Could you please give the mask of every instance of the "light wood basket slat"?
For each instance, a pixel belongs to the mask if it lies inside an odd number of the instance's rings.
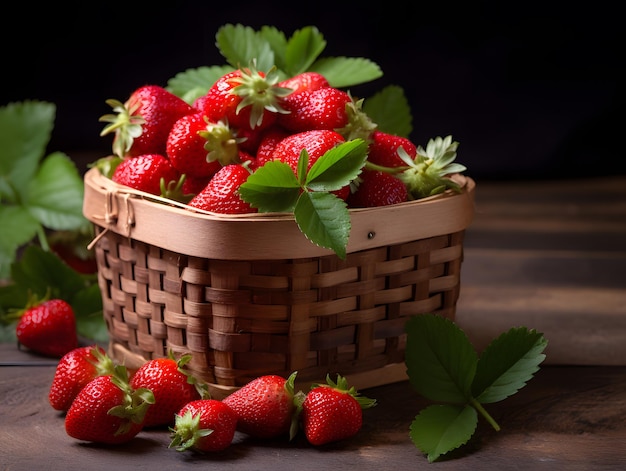
[[[475,182],[469,177],[455,176],[463,190],[389,207],[350,210],[352,228],[345,261],[305,239],[291,215],[269,214],[226,216],[195,211],[119,185],[92,169],[85,174],[84,214],[96,227],[95,249],[104,316],[109,331],[111,356],[134,370],[149,359],[166,356],[170,349],[176,354],[192,353],[191,371],[209,384],[212,397],[221,398],[254,378],[266,374],[288,375],[296,370],[299,386],[325,380],[326,374],[346,376],[352,385],[361,389],[406,379],[404,360],[405,339],[404,326],[407,317],[431,312],[453,319],[459,294],[464,232],[473,219]]]

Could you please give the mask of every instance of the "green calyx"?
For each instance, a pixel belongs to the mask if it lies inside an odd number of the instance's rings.
[[[187,383],[193,385],[202,399],[210,399],[210,393],[207,384],[198,380],[185,366],[190,362],[192,358],[192,354],[183,354],[180,358],[176,359],[174,354],[172,350],[169,349],[168,358],[175,360],[177,363],[177,367],[178,371],[186,376]]]
[[[254,129],[262,124],[265,111],[287,114],[290,113],[282,107],[280,103],[280,99],[290,94],[293,90],[289,88],[276,86],[280,78],[277,68],[274,66],[265,74],[261,74],[256,68],[254,59],[248,68],[242,68],[240,76],[232,79],[233,82],[238,84],[230,92],[242,98],[236,109],[237,114],[245,108],[250,107],[250,128]]]
[[[125,365],[116,365],[113,373],[111,377],[111,382],[123,392],[122,404],[109,409],[108,414],[124,419],[115,434],[118,435],[128,433],[134,424],[142,423],[149,407],[156,402],[154,396],[151,390],[144,388],[139,388],[135,390],[130,386],[128,373]]]
[[[139,101],[134,104],[129,106],[115,99],[110,99],[105,102],[112,107],[114,114],[106,114],[99,118],[100,122],[110,123],[104,127],[100,134],[101,138],[102,137],[114,131],[115,135],[113,142],[113,153],[120,157],[124,157],[131,147],[135,138],[139,137],[142,132],[142,125],[146,123],[142,116],[135,114],[140,105]]]
[[[223,166],[233,163],[239,163],[239,144],[245,140],[245,137],[237,137],[230,128],[226,121],[221,120],[216,123],[207,122],[206,130],[199,131],[199,135],[206,140],[204,148],[208,153],[206,158],[208,163],[217,161]]]
[[[466,167],[453,161],[456,159],[456,151],[459,143],[452,140],[452,135],[445,138],[438,137],[429,141],[426,148],[419,146],[414,161],[401,147],[397,153],[407,165],[406,170],[397,176],[406,184],[411,199],[418,199],[441,193],[448,189],[460,191],[458,184],[448,177],[452,174],[465,171]]]
[[[175,423],[174,427],[170,429],[172,439],[169,445],[169,448],[174,448],[178,451],[185,451],[193,448],[200,439],[213,433],[213,429],[200,429],[200,413],[198,413],[194,416],[191,411],[187,411],[182,415],[177,415],[175,419]]]
[[[373,399],[363,396],[356,390],[354,386],[349,386],[347,379],[341,375],[337,374],[337,381],[335,382],[331,379],[329,374],[327,374],[326,381],[327,385],[320,385],[318,386],[330,387],[335,389],[339,391],[350,395],[355,398],[361,407],[361,409],[367,409],[373,407],[377,405],[377,401]]]
[[[113,361],[107,354],[102,352],[99,348],[94,346],[90,351],[91,355],[95,358],[95,362],[89,359],[90,363],[94,365],[96,372],[98,376],[115,374],[115,365]]]

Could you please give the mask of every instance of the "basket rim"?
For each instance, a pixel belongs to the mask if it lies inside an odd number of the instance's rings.
[[[85,173],[83,211],[85,217],[105,233],[109,231],[172,251],[191,256],[219,259],[294,259],[334,255],[333,251],[315,245],[302,234],[291,213],[257,213],[245,215],[227,215],[208,212],[118,184],[103,175],[95,166]],[[434,196],[384,207],[350,209],[351,231],[346,251],[348,253],[461,231],[467,228],[473,219],[475,183],[471,177],[457,174],[452,176],[461,188],[460,194],[451,190]]]

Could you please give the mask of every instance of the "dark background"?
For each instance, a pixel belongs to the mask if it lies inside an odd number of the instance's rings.
[[[364,56],[379,64],[385,77],[355,90],[356,95],[366,97],[388,84],[403,86],[413,113],[413,141],[424,146],[431,137],[451,135],[460,143],[457,161],[468,166],[467,174],[481,179],[551,178],[565,176],[590,176],[626,173],[626,157],[622,148],[624,96],[622,20],[616,9],[603,0],[576,6],[569,2],[424,2],[405,5],[390,0],[366,6],[355,2],[235,2],[185,1],[166,6],[145,2],[56,3],[35,7],[24,1],[12,16],[5,15],[0,35],[3,51],[1,105],[32,98],[56,103],[57,115],[49,151],[62,151],[80,161],[86,156],[103,156],[111,151],[111,138],[98,136],[103,126],[97,119],[111,110],[104,100],[114,97],[124,101],[134,89],[148,82],[166,86],[167,80],[185,69],[225,63],[215,46],[215,32],[224,23],[240,23],[257,29],[263,25],[274,25],[289,35],[305,25],[316,25],[328,41],[323,56]]]

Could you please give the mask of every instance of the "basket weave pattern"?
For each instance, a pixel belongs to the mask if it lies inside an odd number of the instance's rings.
[[[435,313],[454,319],[456,303],[459,297],[464,230],[351,252],[342,260],[334,254],[301,258],[235,260],[230,253],[228,258],[207,258],[184,254],[104,228],[95,223],[99,238],[95,246],[104,317],[110,334],[110,352],[115,359],[124,361],[131,369],[152,358],[165,357],[170,349],[176,354],[193,353],[188,365],[193,374],[207,382],[214,397],[222,397],[253,379],[264,374],[288,375],[296,370],[298,382],[322,382],[327,374],[347,376],[358,389],[405,379],[404,354],[406,339],[404,325],[407,317],[424,313]],[[255,245],[255,233],[249,233],[249,244]]]

